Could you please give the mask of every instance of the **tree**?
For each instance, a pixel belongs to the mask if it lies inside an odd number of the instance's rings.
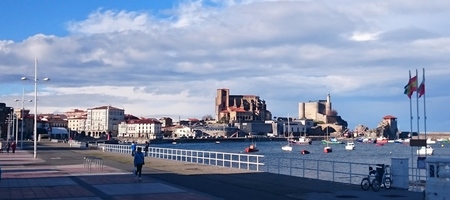
[[[327,116],[338,116],[338,112],[335,110],[330,110],[329,112],[328,110]]]
[[[203,121],[209,121],[213,119],[212,115],[208,114],[206,116],[205,114],[202,118]]]

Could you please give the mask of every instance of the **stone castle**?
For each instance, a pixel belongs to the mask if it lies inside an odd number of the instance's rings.
[[[314,132],[323,132],[325,128],[330,127],[331,132],[341,132],[347,129],[348,123],[339,116],[336,111],[332,109],[331,97],[330,94],[327,94],[326,100],[311,101],[307,102],[303,102],[299,103],[299,119],[311,119],[316,122],[322,129]]]
[[[271,120],[272,116],[271,112],[267,108],[265,101],[260,99],[260,97],[255,95],[230,95],[229,89],[217,89],[217,95],[215,99],[215,108],[216,120],[223,123],[234,123],[254,121],[260,121]]]

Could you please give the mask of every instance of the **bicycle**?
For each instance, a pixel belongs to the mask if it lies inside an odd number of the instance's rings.
[[[368,190],[371,186],[373,191],[377,191],[376,192],[380,190],[381,184],[387,189],[391,188],[392,181],[390,177],[390,165],[378,164],[376,165],[377,167],[375,171],[370,165],[369,168],[369,175],[365,178],[362,179],[361,184],[361,188],[364,190]]]

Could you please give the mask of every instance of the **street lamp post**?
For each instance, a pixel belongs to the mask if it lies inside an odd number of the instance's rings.
[[[34,81],[34,127],[33,134],[34,146],[34,158],[37,158],[37,84],[38,80],[37,75],[37,60],[35,57],[35,64],[34,68],[35,72]],[[48,81],[51,79],[47,78],[44,78],[43,81]],[[22,80],[29,80],[25,77],[22,77]]]
[[[19,117],[16,112],[14,112],[15,120],[16,120],[15,123],[15,132],[14,130],[15,138],[15,143],[17,146],[18,140],[18,127]],[[19,109],[19,100],[17,99],[15,99],[15,101],[17,104],[16,103],[16,108]]]
[[[23,149],[23,145],[24,127],[24,122],[25,124],[24,115],[24,108],[25,98],[24,100],[25,87],[23,87],[21,105],[21,110],[20,114],[21,122],[20,135],[21,133],[20,144],[20,148]],[[18,136],[18,126],[17,128],[16,137],[17,138]],[[14,100],[18,103],[19,100],[18,99]],[[28,102],[33,102],[33,100],[28,100]],[[18,125],[18,117],[17,119],[17,127]],[[22,78],[22,80],[27,80],[24,78]],[[16,106],[19,108],[19,105]],[[17,143],[17,139],[16,140],[16,145]]]

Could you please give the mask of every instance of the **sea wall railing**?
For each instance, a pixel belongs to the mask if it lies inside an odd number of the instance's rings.
[[[370,166],[375,169],[377,164],[383,164],[390,165],[391,169],[390,173],[392,176],[392,165],[389,163],[378,163],[374,164],[337,161],[324,160],[306,159],[280,158],[275,158],[268,161],[266,157],[265,164],[261,170],[266,172],[300,177],[345,183],[354,184],[360,184],[362,179],[368,175]],[[408,176],[410,186],[413,186],[419,182],[426,182],[426,169],[418,169],[410,166]]]
[[[205,151],[178,149],[153,147],[149,147],[147,156],[157,158],[209,165],[242,169],[294,176],[315,179],[353,184],[360,184],[362,179],[368,175],[370,166],[376,169],[376,165],[381,163],[373,163],[375,164],[325,160],[305,159],[283,158],[267,158],[262,155],[250,154],[227,153],[221,152]],[[426,181],[426,177],[427,173],[426,169],[420,169],[409,166],[408,178],[411,185],[417,185]],[[130,145],[111,144],[98,144],[98,149],[108,152],[131,154],[131,149]],[[391,163],[383,163],[389,165],[393,167]],[[395,178],[391,177],[395,183]]]
[[[200,164],[216,166],[233,168],[249,170],[256,171],[260,171],[262,166],[265,164],[261,160],[265,157],[262,155],[248,154],[230,153],[210,151],[189,150],[183,149],[164,148],[156,147],[149,147],[149,150],[147,156],[156,158],[180,161]],[[129,145],[111,144],[98,144],[99,149],[105,152],[110,152],[126,154],[131,154],[131,149]]]

